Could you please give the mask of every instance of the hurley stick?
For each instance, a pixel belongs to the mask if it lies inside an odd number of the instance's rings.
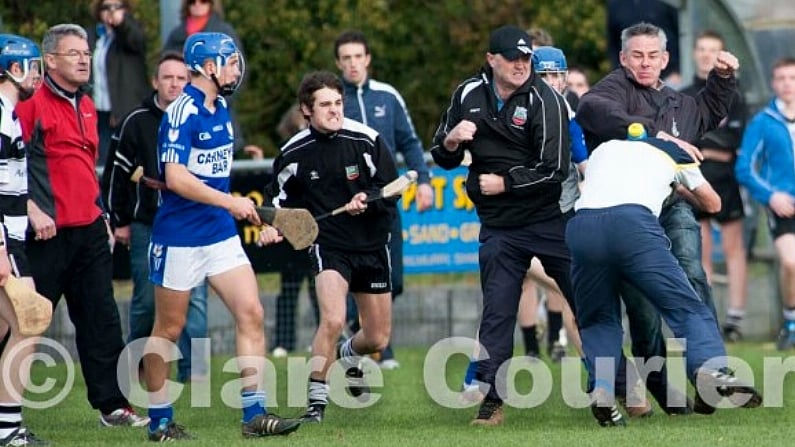
[[[292,209],[286,208],[256,207],[256,211],[263,222],[269,224],[278,230],[296,250],[301,250],[310,246],[316,240],[318,233],[318,226],[314,218],[308,210],[299,208]]]
[[[143,175],[144,171],[142,166],[137,166],[131,175],[130,181],[134,183],[141,183],[150,188],[163,190],[167,189],[166,183]]]
[[[307,209],[300,209],[260,207],[255,207],[261,221],[276,228],[296,250],[304,249],[310,246],[316,239],[318,232],[317,223]],[[150,188],[163,190],[168,188],[164,182],[143,176],[143,166],[138,166],[132,173],[130,180],[135,183],[141,183]]]
[[[52,302],[38,293],[16,277],[9,276],[4,287],[6,295],[8,296],[16,315],[20,334],[26,336],[31,336],[40,335],[46,331],[50,324],[52,317]]]
[[[367,203],[381,199],[394,197],[403,193],[412,183],[416,182],[418,175],[415,170],[409,170],[404,174],[386,185],[375,195],[366,197],[368,198],[364,201]],[[345,211],[345,204],[329,212],[317,216],[315,219],[317,221],[346,212]]]

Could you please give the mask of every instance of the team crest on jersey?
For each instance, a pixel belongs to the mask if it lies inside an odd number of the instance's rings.
[[[525,124],[527,120],[527,110],[525,107],[517,106],[514,111],[512,118],[512,123],[518,126],[521,126]]]
[[[345,168],[346,174],[346,178],[349,180],[354,180],[359,177],[359,170],[357,165],[354,165],[350,166],[346,166]]]
[[[170,128],[168,132],[168,136],[169,140],[173,143],[176,142],[179,137],[179,128]]]
[[[317,171],[313,170],[310,173],[310,180],[319,180],[319,174]]]

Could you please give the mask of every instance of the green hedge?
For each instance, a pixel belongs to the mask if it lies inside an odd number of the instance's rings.
[[[244,45],[247,65],[247,80],[235,103],[248,141],[263,146],[270,157],[276,153],[279,140],[275,128],[282,114],[295,101],[295,90],[304,73],[318,69],[336,70],[333,55],[333,41],[341,31],[351,28],[361,29],[368,37],[373,55],[371,74],[374,78],[393,84],[404,96],[421,139],[428,145],[438,123],[439,117],[457,83],[477,70],[483,62],[490,30],[508,22],[524,27],[536,26],[546,28],[556,39],[556,44],[567,53],[569,64],[587,68],[593,80],[607,70],[604,2],[600,0],[549,0],[545,1],[491,0],[456,1],[452,0],[350,0],[328,1],[291,0],[234,0],[225,3],[226,19],[235,27]],[[6,0],[0,3],[0,15],[7,31],[19,33],[39,40],[49,25],[67,21],[94,26],[89,10],[89,0],[55,1]],[[131,0],[137,17],[144,23],[149,41],[149,60],[154,61],[160,48],[158,0]]]

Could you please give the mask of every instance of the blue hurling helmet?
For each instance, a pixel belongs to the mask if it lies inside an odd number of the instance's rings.
[[[7,34],[0,34],[0,77],[8,77],[20,90],[21,99],[31,96],[33,92],[21,88],[19,84],[25,81],[29,75],[33,72],[40,78],[41,74],[41,54],[37,45],[32,41],[28,39],[17,35]],[[13,76],[9,70],[14,63],[18,64],[23,73],[21,77]]]
[[[191,35],[184,44],[183,55],[186,65],[190,71],[197,72],[213,80],[221,95],[228,96],[235,92],[241,84],[245,68],[245,64],[243,56],[234,40],[229,36],[223,33],[211,32],[202,32]],[[215,74],[208,76],[202,68],[205,62],[209,59],[213,60],[219,69],[227,65],[230,59],[237,54],[241,73],[237,81],[221,86]]]
[[[534,49],[532,57],[533,70],[538,73],[567,73],[567,65],[566,58],[562,50],[551,46],[541,46]]]

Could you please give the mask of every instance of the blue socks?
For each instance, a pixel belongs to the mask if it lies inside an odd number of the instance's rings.
[[[173,418],[173,406],[169,403],[156,406],[151,406],[148,410],[148,415],[150,418],[149,427],[149,431],[152,432],[156,431],[160,425],[162,419],[166,419],[169,423]]]
[[[243,423],[249,423],[255,416],[263,414],[267,414],[265,402],[266,398],[266,395],[264,391],[242,391],[241,395],[243,415]]]
[[[475,379],[476,374],[478,367],[478,361],[474,359],[471,359],[468,365],[465,375],[464,382],[464,386],[468,386],[472,384]]]

